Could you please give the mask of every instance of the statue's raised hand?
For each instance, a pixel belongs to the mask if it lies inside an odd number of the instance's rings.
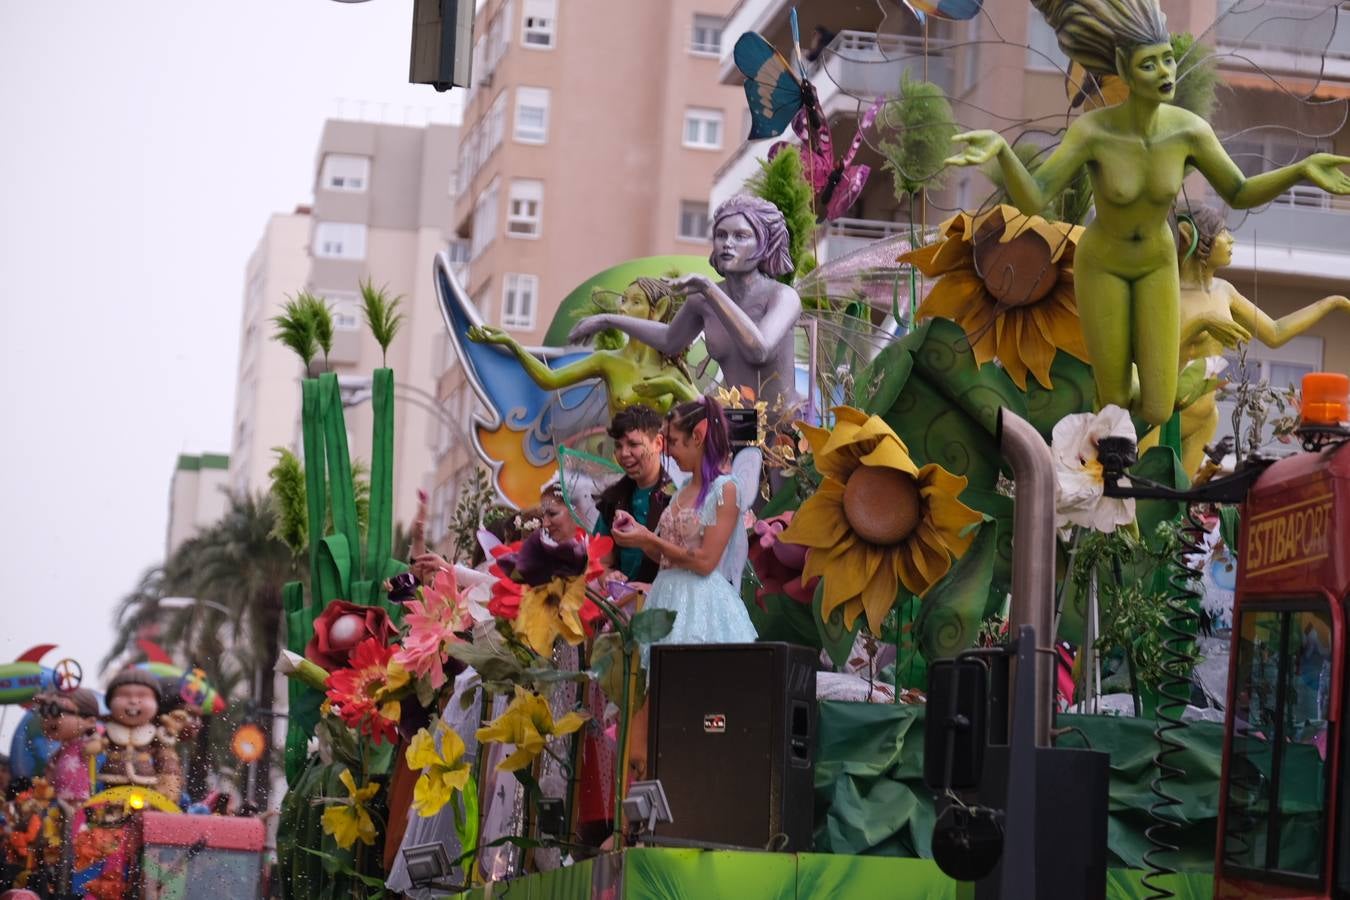
[[[986,130],[979,130],[957,134],[951,139],[955,142],[961,142],[967,145],[965,150],[944,160],[944,166],[963,166],[982,165],[994,159],[1002,150],[1008,146],[1006,140],[997,132]]]
[[[570,331],[568,337],[568,342],[572,344],[580,344],[602,331],[610,327],[608,314],[601,313],[589,316],[578,322]]]
[[[675,278],[668,278],[663,280],[675,291],[686,296],[697,293],[705,294],[713,288],[713,282],[705,275],[694,273]]]
[[[1303,175],[1307,181],[1333,194],[1350,194],[1350,173],[1343,171],[1343,167],[1350,166],[1350,156],[1340,156],[1327,153],[1315,153],[1303,160]]]
[[[484,325],[471,327],[467,333],[467,337],[472,341],[479,343],[498,344],[511,344],[515,339],[498,327]]]

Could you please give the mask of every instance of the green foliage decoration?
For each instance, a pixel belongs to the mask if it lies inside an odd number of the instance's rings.
[[[772,159],[760,162],[761,170],[745,184],[753,194],[774,204],[784,216],[789,234],[789,247],[795,270],[781,279],[787,283],[803,277],[818,265],[812,250],[816,225],[813,191],[805,178],[800,154],[796,147],[788,146],[779,151]]]
[[[878,131],[885,136],[878,145],[886,160],[884,168],[892,174],[897,201],[911,200],[923,188],[940,188],[945,180],[944,160],[952,154],[952,138],[959,130],[950,105],[942,88],[931,82],[914,79],[907,70],[902,77],[899,97],[887,103],[878,115]]]
[[[317,328],[313,315],[313,307],[299,298],[288,298],[282,307],[282,314],[273,317],[272,322],[277,326],[272,338],[286,346],[299,356],[307,372],[318,350]]]
[[[1197,42],[1191,33],[1174,33],[1171,38],[1174,54],[1178,62],[1176,87],[1173,103],[1194,113],[1204,119],[1211,121],[1217,106],[1217,87],[1220,81],[1214,50],[1209,46]]]
[[[387,351],[404,323],[405,317],[399,310],[403,297],[399,296],[391,297],[385,287],[375,289],[371,278],[360,283],[363,306],[363,314],[367,325],[382,350],[382,367],[387,366]]]
[[[299,458],[287,448],[279,446],[272,449],[278,458],[269,472],[271,482],[270,491],[277,517],[273,534],[285,544],[297,558],[304,554],[308,543],[308,527],[305,488],[305,473]]]

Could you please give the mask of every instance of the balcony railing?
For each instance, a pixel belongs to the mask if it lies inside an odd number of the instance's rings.
[[[848,218],[840,218],[825,224],[821,229],[818,250],[821,263],[839,258],[877,240],[907,233],[909,226],[904,222]]]
[[[1263,246],[1350,254],[1350,201],[1309,186],[1299,185],[1279,197],[1267,207],[1254,214],[1244,210],[1231,210],[1227,219],[1239,240]],[[1223,202],[1211,196],[1210,202],[1217,206]]]
[[[913,78],[931,81],[948,91],[952,88],[953,67],[948,41],[896,35],[879,35],[874,32],[845,30],[839,33],[821,55],[811,76],[824,102],[834,89],[860,99],[869,100],[884,96],[896,97],[905,71]]]

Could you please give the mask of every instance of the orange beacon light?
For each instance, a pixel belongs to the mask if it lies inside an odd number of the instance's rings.
[[[1303,378],[1302,386],[1301,425],[1325,428],[1350,427],[1350,375],[1323,372],[1306,374]]]

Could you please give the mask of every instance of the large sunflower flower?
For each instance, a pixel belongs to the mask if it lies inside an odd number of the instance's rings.
[[[501,716],[476,731],[476,739],[484,743],[510,743],[516,749],[497,766],[498,771],[516,771],[529,765],[544,749],[549,738],[570,734],[578,730],[589,717],[584,713],[570,712],[555,721],[547,701],[539,695],[516,685],[515,697]]]
[[[1062,350],[1086,362],[1088,357],[1080,326],[1073,286],[1073,256],[1083,228],[1024,214],[1004,204],[978,217],[962,211],[941,226],[942,240],[903,254],[900,260],[939,280],[917,310],[916,319],[943,316],[963,326],[979,365],[997,357],[1014,382],[1025,391],[1028,371],[1046,388],[1051,388],[1050,368],[1057,350]]]
[[[804,502],[780,538],[808,547],[802,579],[824,577],[823,618],[842,606],[845,625],[851,626],[863,611],[872,634],[880,634],[882,622],[895,601],[899,585],[920,596],[947,573],[953,559],[965,554],[974,537],[966,530],[982,517],[956,499],[968,482],[933,463],[917,468],[900,437],[880,418],[849,407],[835,407],[836,426],[829,431],[798,423],[812,448],[816,468],[824,477],[818,490]]]

